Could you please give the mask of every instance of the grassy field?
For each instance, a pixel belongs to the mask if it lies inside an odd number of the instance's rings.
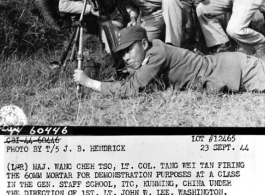
[[[62,44],[66,45],[67,40],[59,36],[51,40],[46,43],[44,39],[49,39],[50,34],[54,33],[51,29],[41,28],[48,31],[42,34],[44,36],[35,38],[35,45],[30,38],[26,39],[29,35],[39,36],[40,31],[33,31],[35,27],[31,26],[31,30],[25,27],[28,31],[24,35],[24,40],[30,42],[28,52],[22,50],[18,52],[9,48],[15,47],[10,35],[5,37],[10,41],[6,43],[5,49],[1,48],[0,75],[0,108],[11,104],[16,105],[23,109],[27,116],[29,125],[56,125],[79,126],[167,126],[190,127],[265,127],[265,99],[264,94],[258,93],[223,94],[217,95],[189,90],[185,91],[174,90],[170,87],[165,89],[163,84],[154,84],[147,88],[139,97],[130,98],[110,97],[103,96],[99,93],[86,88],[81,88],[81,93],[77,96],[76,85],[73,81],[72,75],[75,68],[75,64],[70,64],[64,69],[54,70],[49,67],[48,62],[59,59],[62,51]],[[90,58],[92,58],[101,65],[100,70],[99,80],[104,80],[116,75],[111,57],[103,51],[97,36],[88,36],[85,43]],[[21,9],[17,16],[23,18]],[[10,33],[6,27],[4,34]],[[43,47],[39,46],[32,46],[43,43]],[[13,41],[17,40],[14,35]],[[7,17],[5,21],[10,21]]]

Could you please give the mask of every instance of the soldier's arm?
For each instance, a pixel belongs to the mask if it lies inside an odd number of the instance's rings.
[[[127,11],[130,17],[130,21],[127,26],[136,26],[137,22],[137,19],[139,15],[139,8],[132,3],[131,1],[127,1],[126,7],[126,11]]]
[[[65,13],[81,14],[82,9],[84,4],[83,3],[82,1],[78,1],[64,0],[60,0],[59,3],[59,11]],[[89,4],[87,4],[85,12],[85,16],[86,15],[91,13],[91,5]]]
[[[82,85],[86,87],[88,87],[92,89],[97,91],[101,91],[101,82],[96,80],[91,79],[85,74],[83,70],[77,69],[74,72],[74,81],[77,82]]]

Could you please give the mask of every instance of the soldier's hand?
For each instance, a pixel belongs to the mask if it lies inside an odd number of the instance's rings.
[[[93,89],[97,91],[101,91],[101,82],[96,80],[91,79],[85,74],[83,70],[77,69],[74,72],[74,81],[77,82],[82,85],[86,87],[88,87]]]
[[[131,20],[127,25],[127,27],[132,26],[136,26],[137,24],[136,18],[134,17],[132,17]]]
[[[77,69],[75,70],[74,71],[74,76],[73,74],[74,81],[79,83],[80,84],[84,86],[86,86],[86,85],[89,81],[90,80],[91,80],[84,72],[83,70]]]

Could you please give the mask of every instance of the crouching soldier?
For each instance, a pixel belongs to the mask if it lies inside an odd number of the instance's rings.
[[[177,85],[182,89],[192,88],[197,89],[201,89],[205,88],[217,92],[223,92],[256,91],[265,91],[265,61],[256,57],[237,52],[227,52],[210,55],[202,56],[185,49],[176,47],[166,44],[161,41],[156,39],[151,42],[148,42],[145,28],[135,26],[126,28],[121,30],[118,36],[119,41],[119,45],[115,51],[121,54],[126,66],[134,70],[134,74],[125,82],[102,82],[91,79],[81,70],[75,70],[74,75],[74,80],[82,85],[98,91],[105,95],[111,95],[116,94],[124,96],[138,95],[141,90],[149,84],[157,77],[163,74],[165,80],[173,85]]]
[[[111,22],[113,25],[116,35],[119,30],[119,29],[123,27],[123,19],[120,12],[119,11],[115,6],[114,0],[104,0],[109,6],[109,15],[110,13]],[[83,6],[83,1],[59,0],[59,11],[65,13],[77,14],[81,14],[81,13]],[[107,40],[106,35],[99,20],[97,20],[97,26],[100,30],[99,31],[102,41],[105,45],[105,49],[107,53],[111,53]],[[90,17],[93,21],[96,20],[95,16],[98,17],[99,15],[98,11],[95,11],[90,3],[88,3],[85,10],[84,15],[86,15]],[[91,24],[95,24],[92,22],[88,28],[88,29],[95,28],[95,26],[91,26]]]

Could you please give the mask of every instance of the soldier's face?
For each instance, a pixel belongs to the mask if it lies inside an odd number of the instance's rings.
[[[131,69],[136,70],[140,68],[143,61],[145,59],[146,49],[148,46],[148,42],[144,39],[141,41],[137,41],[135,42],[127,48],[122,51],[121,52],[122,57],[126,64],[127,69]]]

